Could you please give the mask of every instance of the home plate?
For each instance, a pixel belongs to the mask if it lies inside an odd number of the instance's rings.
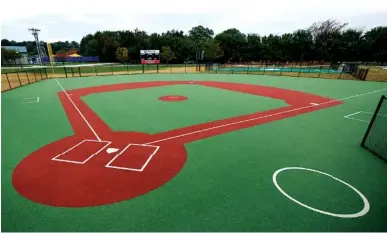
[[[107,151],[106,152],[109,154],[114,153],[120,150],[117,148],[109,148],[105,150]]]
[[[160,146],[145,145],[139,144],[129,144],[117,154],[115,156],[105,167],[116,169],[127,170],[131,171],[142,172],[148,164],[152,158],[157,152]],[[116,149],[114,148],[108,148],[111,149]]]

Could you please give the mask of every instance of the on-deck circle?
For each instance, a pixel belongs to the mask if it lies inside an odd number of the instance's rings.
[[[370,209],[370,205],[367,199],[361,192],[351,185],[342,180],[331,175],[317,170],[307,168],[299,167],[285,167],[274,172],[273,177],[272,175],[273,182],[276,188],[285,196],[294,202],[306,208],[319,213],[332,216],[334,217],[345,218],[355,218],[360,217],[368,213],[369,209]],[[299,201],[292,197],[288,194],[278,185],[277,178],[278,174],[287,170],[303,170],[313,172],[327,176],[345,185],[350,188],[358,194],[361,198],[363,200],[364,206],[362,210],[356,213],[350,214],[339,214],[321,210],[307,205]]]

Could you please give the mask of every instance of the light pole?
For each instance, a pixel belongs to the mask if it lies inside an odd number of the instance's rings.
[[[40,29],[34,28],[30,28],[28,29],[34,37],[35,38],[36,48],[38,53],[39,61],[39,62],[42,66],[42,59],[43,55],[42,53],[42,49],[40,45],[40,40],[39,42],[38,34],[40,31]]]

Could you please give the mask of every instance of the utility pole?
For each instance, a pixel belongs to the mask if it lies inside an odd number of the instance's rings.
[[[34,37],[35,39],[36,47],[38,54],[39,59],[39,63],[42,64],[42,56],[43,58],[44,53],[41,46],[38,36],[38,35],[40,31],[40,29],[34,28],[30,28],[28,29]]]

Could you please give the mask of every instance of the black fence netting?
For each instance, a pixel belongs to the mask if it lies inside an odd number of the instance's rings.
[[[382,96],[374,113],[370,123],[363,139],[361,146],[365,148],[374,154],[378,156],[387,161],[387,98],[384,96]]]

